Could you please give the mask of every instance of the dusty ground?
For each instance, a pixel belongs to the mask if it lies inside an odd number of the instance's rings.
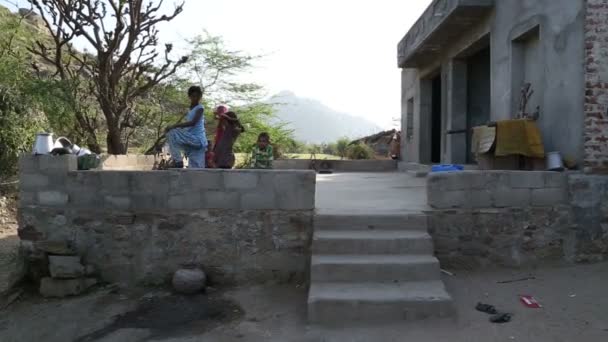
[[[554,268],[531,271],[502,270],[490,273],[460,274],[445,278],[449,291],[454,297],[459,315],[452,320],[416,322],[380,327],[353,327],[330,330],[305,326],[306,289],[289,286],[273,286],[236,289],[188,298],[174,296],[162,290],[136,293],[123,293],[101,288],[86,296],[62,301],[41,299],[34,296],[27,296],[0,313],[0,342],[23,341],[97,341],[128,342],[149,341],[182,342],[207,341],[211,342],[254,341],[309,342],[401,341],[458,342],[518,341],[541,342],[593,342],[608,341],[608,263],[564,268]],[[486,314],[477,312],[473,308],[478,301],[490,303],[502,310],[515,314],[512,322],[500,325],[490,323]],[[517,294],[533,294],[543,305],[543,309],[527,309],[518,301]],[[537,279],[499,285],[499,281],[523,278],[533,276]]]

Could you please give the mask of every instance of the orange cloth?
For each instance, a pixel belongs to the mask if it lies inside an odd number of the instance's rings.
[[[535,158],[545,158],[545,153],[540,130],[534,121],[525,120],[507,120],[497,122],[497,129],[496,148],[495,155],[499,156],[520,155]]]

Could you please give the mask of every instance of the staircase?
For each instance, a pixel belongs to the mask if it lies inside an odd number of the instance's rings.
[[[451,298],[440,279],[440,269],[438,260],[433,256],[433,243],[427,231],[427,217],[423,214],[378,216],[370,215],[316,215],[315,220],[315,228],[311,266],[311,282],[308,301],[308,317],[311,324],[331,325],[345,323],[379,323],[449,316],[453,311]]]

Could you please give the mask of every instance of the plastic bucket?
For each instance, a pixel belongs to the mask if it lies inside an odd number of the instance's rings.
[[[546,166],[547,170],[552,171],[562,171],[564,170],[564,166],[562,157],[560,152],[549,152],[548,154],[547,152],[546,162]]]

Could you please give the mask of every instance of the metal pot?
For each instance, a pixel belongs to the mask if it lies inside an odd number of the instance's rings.
[[[52,133],[38,133],[35,142],[33,150],[33,155],[47,155],[53,150],[54,144],[53,140]]]

